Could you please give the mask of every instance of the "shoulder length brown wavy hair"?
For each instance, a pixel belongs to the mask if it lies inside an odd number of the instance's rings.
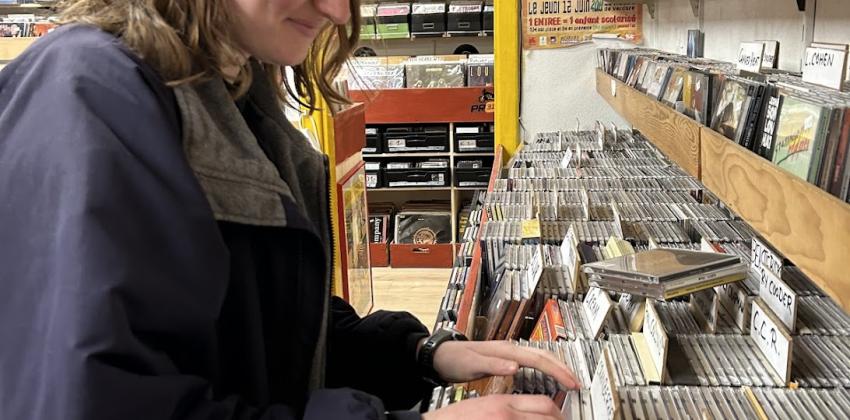
[[[228,32],[231,23],[226,0],[62,0],[59,5],[61,22],[90,24],[115,35],[153,67],[169,85],[173,86],[222,75],[222,69],[237,66],[241,69],[233,83],[235,96],[241,96],[250,87],[253,75],[251,69]],[[294,87],[282,82],[282,69],[277,65],[264,64],[267,73],[280,88],[278,95],[290,104],[294,102],[315,110],[318,93],[329,103],[343,104],[350,102],[333,88],[333,81],[357,44],[360,24],[359,0],[349,0],[352,19],[350,25],[329,25],[315,40],[304,62],[292,68],[295,76]]]

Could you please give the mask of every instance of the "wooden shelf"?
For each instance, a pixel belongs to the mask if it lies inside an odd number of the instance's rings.
[[[782,254],[797,266],[822,289],[846,310],[850,311],[850,275],[846,265],[850,254],[850,206],[813,185],[795,176],[704,126],[701,131],[703,182],[714,194],[729,206]]]
[[[846,310],[850,312],[850,278],[846,265],[850,252],[850,205],[784,170],[708,128],[696,122],[597,69],[597,91],[621,115],[630,122],[674,161],[700,180],[711,191],[797,267]],[[697,162],[693,162],[695,151]]]
[[[481,101],[486,93],[492,96],[493,87],[461,87],[459,88],[406,89],[391,89],[371,91],[350,91],[351,99],[356,102],[363,102],[366,106],[366,124],[434,123],[493,122],[494,114],[486,111],[486,102]]]
[[[405,41],[428,40],[435,40],[451,38],[492,38],[492,36],[483,31],[476,33],[455,34],[445,33],[433,35],[422,35],[418,36],[412,33],[409,37],[398,37],[384,38],[379,35],[376,35],[372,38],[360,38],[360,43],[379,41]]]
[[[700,157],[700,124],[675,110],[620,81],[597,68],[596,86],[597,91],[612,107],[619,114],[643,134],[660,150],[669,158],[691,175],[699,179],[701,174]]]
[[[39,38],[25,37],[23,38],[0,38],[0,60],[13,60],[36,40]]]

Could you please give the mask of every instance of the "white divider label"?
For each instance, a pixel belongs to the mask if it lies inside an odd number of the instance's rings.
[[[765,40],[761,41],[764,45],[764,51],[762,64],[762,68],[778,68],[777,56],[779,49],[779,42],[775,40]]]
[[[660,247],[656,240],[651,235],[648,239],[648,247],[650,250],[659,249]]]
[[[559,194],[557,190],[553,191],[552,192],[552,204],[554,208],[554,212],[556,219],[560,219],[560,203]]]
[[[621,218],[618,205],[613,199],[610,204],[612,209],[614,220],[614,232],[617,238],[624,240],[624,235]]]
[[[836,49],[816,47],[808,47],[805,53],[805,57],[803,65],[803,79],[804,81],[840,90],[842,89],[847,69],[847,47],[845,44],[844,49]]]
[[[632,332],[637,332],[641,331],[644,320],[646,299],[642,297],[636,297],[630,294],[622,294],[618,303],[629,324],[630,330]]]
[[[758,73],[761,71],[765,45],[760,42],[743,42],[740,44],[737,63],[737,69],[754,73]]]
[[[612,97],[616,97],[617,85],[615,80],[613,78],[611,81],[611,95]]]
[[[643,331],[653,362],[658,373],[658,377],[663,380],[665,371],[668,342],[668,335],[655,309],[654,305],[651,301],[647,301],[645,307]]]
[[[573,153],[572,149],[568,148],[567,149],[561,161],[560,166],[563,168],[568,168],[572,159]]]
[[[720,303],[732,317],[739,329],[743,332],[748,330],[749,325],[751,304],[749,301],[749,296],[744,289],[735,283],[729,283],[724,285],[715,287]]]
[[[719,299],[717,294],[714,289],[708,289],[692,294],[689,303],[689,307],[701,325],[705,332],[712,333],[716,332],[719,306]]]
[[[591,387],[591,400],[593,419],[598,420],[612,420],[619,417],[619,398],[616,385],[613,380],[613,372],[608,347],[605,346],[592,378]]]
[[[613,303],[608,295],[608,293],[600,288],[591,287],[583,302],[583,308],[591,329],[594,339],[598,338],[613,307]]]
[[[781,276],[783,260],[767,246],[758,239],[754,237],[751,243],[751,263],[750,267],[752,271],[761,277],[765,270],[770,270],[777,276]]]
[[[575,153],[577,161],[576,162],[576,167],[577,169],[581,169],[582,157],[582,151],[581,146],[580,144],[576,144],[576,151]]]
[[[582,209],[584,220],[589,220],[589,212],[590,202],[589,195],[585,187],[581,187],[580,194]]]
[[[797,294],[783,281],[769,270],[765,270],[760,280],[760,287],[759,296],[763,301],[791,332],[795,331],[795,327],[798,303]]]
[[[775,371],[786,384],[789,383],[792,352],[792,338],[789,332],[782,323],[760,299],[756,298],[753,302],[750,335],[762,353],[768,360]]]
[[[543,271],[544,265],[541,247],[538,244],[528,267],[528,269],[526,272],[526,279],[530,290],[536,289],[536,286],[542,275]]]
[[[565,266],[565,271],[568,273],[570,281],[575,291],[578,275],[577,271],[580,260],[576,249],[578,242],[575,233],[574,225],[571,224],[560,247],[561,260]]]
[[[606,136],[604,124],[597,120],[596,125],[597,141],[599,150],[603,150],[604,149],[605,139]]]

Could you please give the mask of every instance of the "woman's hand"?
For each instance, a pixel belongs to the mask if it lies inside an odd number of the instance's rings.
[[[491,395],[462,401],[423,415],[423,420],[453,420],[457,419],[470,420],[561,420],[562,417],[559,410],[549,397],[537,395]]]
[[[541,371],[545,374],[551,376],[566,388],[573,389],[579,388],[580,384],[571,371],[559,360],[549,352],[543,350],[518,346],[506,341],[449,341],[440,345],[435,352],[433,364],[434,368],[444,381],[456,383],[467,382],[489,376],[513,376],[520,367],[530,367]]]

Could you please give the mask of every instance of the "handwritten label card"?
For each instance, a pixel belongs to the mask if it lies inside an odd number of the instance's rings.
[[[629,323],[630,332],[637,332],[641,331],[644,320],[646,298],[629,294],[622,294],[618,303],[624,315]]]
[[[533,255],[527,270],[526,273],[526,279],[530,290],[535,290],[543,272],[544,266],[543,255],[542,250],[540,245],[538,245]]]
[[[754,73],[758,73],[761,72],[765,45],[760,42],[741,42],[739,50],[737,64],[737,69]]]
[[[765,270],[760,280],[760,285],[759,296],[790,331],[795,331],[795,327],[797,311],[798,301],[796,292],[770,270]]]
[[[578,241],[575,235],[575,228],[573,224],[571,224],[561,244],[560,249],[561,260],[565,267],[565,271],[569,277],[569,280],[574,290],[576,290],[578,275],[578,271],[580,259],[578,255],[577,248]]]
[[[750,335],[762,353],[768,360],[778,376],[787,384],[790,380],[791,360],[793,347],[791,334],[760,298],[753,300]]]
[[[617,387],[613,380],[613,371],[609,351],[607,345],[603,349],[599,362],[596,367],[591,384],[591,401],[593,418],[597,420],[612,420],[619,417],[619,397]]]
[[[778,255],[769,247],[758,239],[754,237],[751,243],[751,258],[750,269],[760,277],[765,270],[770,270],[777,276],[781,276],[783,262],[782,258]]]
[[[583,302],[583,308],[591,329],[592,335],[594,339],[598,339],[607,319],[613,308],[613,304],[607,292],[599,288],[594,287],[590,289]]]
[[[765,40],[761,41],[764,45],[764,52],[763,57],[762,68],[769,68],[774,69],[778,67],[779,42],[775,40]]]
[[[805,57],[803,65],[803,79],[804,81],[840,90],[842,89],[846,75],[848,54],[847,45],[843,45],[843,48],[808,47],[805,53]]]

